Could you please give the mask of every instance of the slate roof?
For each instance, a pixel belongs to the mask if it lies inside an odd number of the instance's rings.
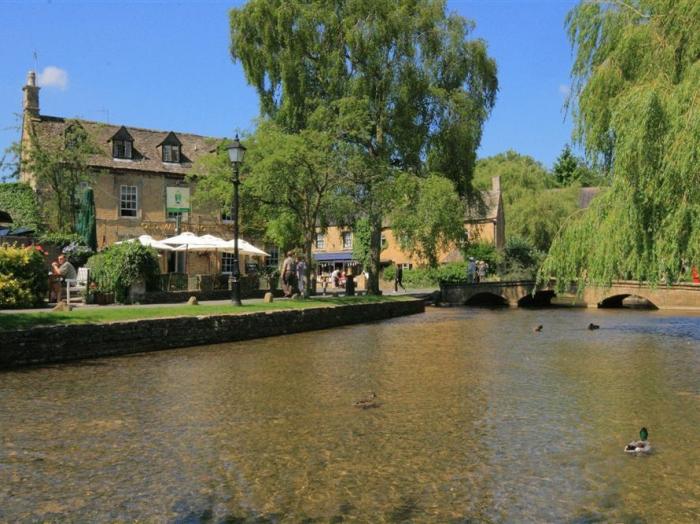
[[[209,137],[188,133],[174,132],[174,134],[181,143],[181,163],[163,162],[160,146],[173,132],[123,126],[85,120],[41,115],[33,118],[31,122],[39,141],[47,137],[55,139],[63,136],[67,127],[72,123],[79,123],[92,138],[102,154],[93,155],[89,165],[99,168],[111,168],[121,170],[146,171],[165,175],[170,174],[184,175],[189,173],[193,163],[197,158],[215,150],[222,138]],[[124,127],[133,140],[133,159],[113,159],[111,139]]]

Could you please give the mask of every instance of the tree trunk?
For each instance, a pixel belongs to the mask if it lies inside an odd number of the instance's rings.
[[[313,240],[309,238],[305,238],[304,248],[306,265],[304,275],[305,280],[304,293],[303,292],[304,298],[310,298],[312,291],[311,271],[312,251]]]
[[[379,282],[379,275],[381,267],[380,263],[381,251],[381,234],[382,218],[380,213],[372,212],[369,217],[370,229],[370,262],[368,286],[367,288],[368,294],[375,295],[380,295]]]

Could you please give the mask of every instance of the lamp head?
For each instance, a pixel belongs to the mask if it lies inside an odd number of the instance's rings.
[[[226,146],[229,158],[232,164],[239,164],[243,162],[245,154],[246,148],[241,144],[239,140],[238,135],[236,135],[235,139]]]

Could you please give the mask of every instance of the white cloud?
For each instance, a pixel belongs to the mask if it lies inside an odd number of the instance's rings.
[[[68,73],[63,69],[53,66],[46,66],[42,72],[38,74],[38,84],[42,87],[55,87],[61,90],[65,90],[68,85]]]
[[[565,97],[568,97],[570,93],[571,89],[570,85],[566,84],[560,84],[558,89],[560,94]]]

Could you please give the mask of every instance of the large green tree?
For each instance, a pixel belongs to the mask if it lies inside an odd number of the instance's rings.
[[[591,158],[611,167],[611,187],[580,217],[574,218],[553,245],[542,271],[541,277],[557,276],[560,287],[574,280],[581,287],[589,283],[607,285],[615,279],[628,278],[650,282],[675,281],[688,266],[700,264],[700,137],[700,3],[695,0],[628,0],[607,2],[583,1],[569,13],[566,23],[575,52],[572,93],[575,134]]]
[[[559,189],[555,178],[545,167],[530,156],[518,154],[512,150],[477,161],[474,183],[476,188],[484,190],[490,189],[492,177],[496,176],[500,178],[507,234],[508,238],[515,236],[524,238],[540,251],[547,251],[553,239],[566,219],[577,210],[579,185],[575,181],[572,187]]]
[[[482,125],[494,103],[497,86],[495,62],[489,58],[484,41],[468,39],[472,23],[454,14],[447,14],[444,0],[339,0],[335,1],[269,0],[251,0],[240,8],[231,10],[231,52],[234,59],[242,63],[247,79],[257,89],[263,115],[271,118],[287,132],[296,132],[308,128],[321,128],[332,132],[346,160],[343,173],[355,185],[352,194],[371,226],[369,289],[377,293],[382,220],[386,192],[399,171],[437,172],[451,179],[462,194],[469,191],[475,152],[480,142]]]
[[[268,236],[274,237],[289,231],[296,231],[307,261],[305,297],[312,293],[311,269],[312,249],[319,228],[324,228],[345,199],[340,190],[344,182],[339,172],[333,140],[328,134],[321,131],[306,129],[296,133],[287,133],[274,123],[266,122],[259,125],[249,152],[249,170],[244,182],[250,194],[260,206],[261,213],[268,217]],[[280,243],[285,238],[277,238]]]
[[[346,182],[340,173],[337,150],[332,136],[325,132],[313,129],[305,129],[295,133],[286,132],[272,121],[262,119],[254,134],[246,137],[245,144],[248,150],[241,174],[241,221],[246,227],[244,232],[255,237],[263,237],[285,250],[302,247],[307,261],[306,296],[311,292],[312,247],[318,230],[326,227],[329,223],[347,215],[348,199],[344,186]],[[232,190],[232,173],[224,141],[216,151],[197,160],[189,178],[197,184],[193,199],[197,206],[226,211],[230,209]]]
[[[555,179],[560,186],[565,187],[578,184],[584,187],[607,185],[605,177],[599,174],[598,170],[589,167],[584,160],[573,154],[571,147],[567,144],[563,149],[559,156],[555,161],[552,169],[552,173]]]
[[[455,190],[453,182],[443,176],[431,175],[425,178],[405,173],[397,181],[397,201],[390,214],[390,220],[394,234],[399,240],[402,249],[415,254],[421,259],[425,260],[430,268],[437,268],[439,251],[445,251],[455,246],[461,246],[466,240],[466,232],[464,228],[465,207]]]
[[[230,216],[233,193],[233,187],[232,183],[233,171],[229,157],[225,147],[228,141],[224,140],[217,142],[213,139],[210,145],[213,149],[211,153],[201,156],[196,159],[187,180],[194,183],[192,206],[201,212],[207,211],[215,218]],[[241,204],[239,208],[240,237],[261,238],[265,235],[266,223],[266,217],[260,213],[257,205],[246,184],[240,186]],[[245,161],[241,170],[241,178],[244,182],[249,166],[249,161]],[[247,148],[254,143],[245,136],[242,140]]]

